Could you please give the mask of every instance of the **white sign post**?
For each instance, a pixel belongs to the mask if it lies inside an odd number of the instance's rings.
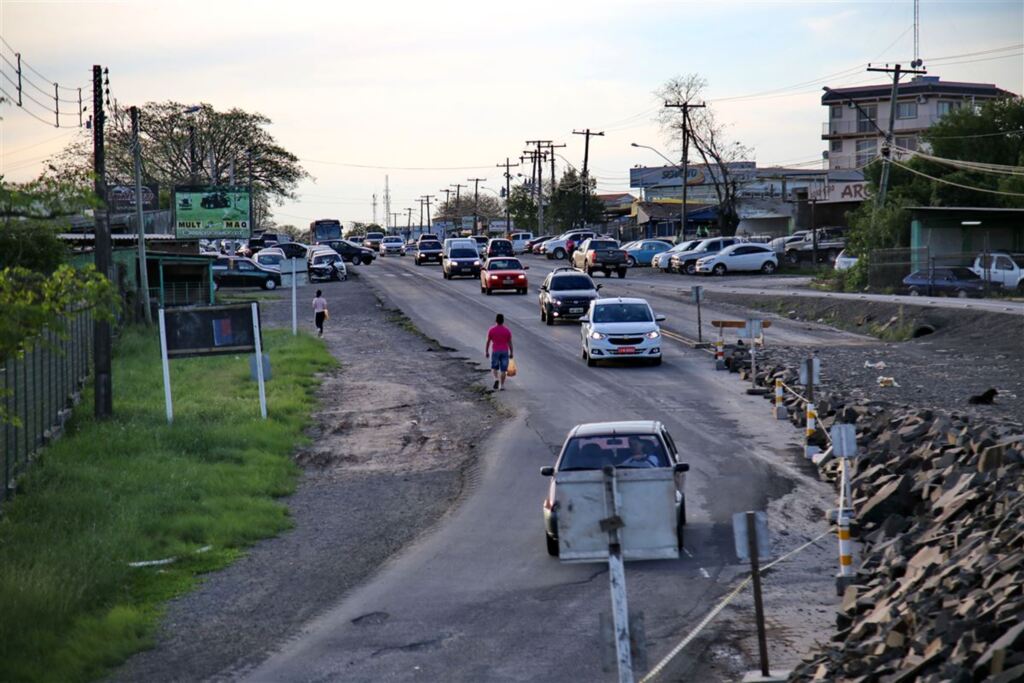
[[[164,309],[160,308],[158,313],[159,315],[159,329],[160,335],[162,367],[167,420],[168,424],[172,424],[173,420],[173,408],[169,369],[169,362]]]
[[[618,667],[618,678],[620,683],[633,683],[632,658],[630,642],[627,596],[623,560],[618,530],[623,525],[619,513],[619,498],[614,468],[608,467],[605,471],[605,479],[606,501],[611,503],[610,515],[601,525],[607,529],[609,548],[608,560],[616,656]]]
[[[255,348],[257,375],[261,415],[263,419],[267,419],[267,407],[264,377],[263,358],[260,334],[260,328],[258,303],[252,302],[252,314]]]
[[[296,295],[297,297],[296,288],[296,259],[292,259],[292,285],[291,289],[292,319],[292,328],[293,336],[297,335],[297,302]]]

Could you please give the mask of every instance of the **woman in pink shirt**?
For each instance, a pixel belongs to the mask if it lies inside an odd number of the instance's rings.
[[[501,313],[496,315],[496,324],[488,330],[485,345],[485,355],[490,357],[492,375],[494,379],[493,390],[503,390],[509,363],[513,355],[512,335],[510,331],[504,324],[504,317]]]

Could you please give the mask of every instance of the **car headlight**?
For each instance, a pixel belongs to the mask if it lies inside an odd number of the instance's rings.
[[[602,340],[607,338],[607,335],[599,332],[594,331],[589,335],[591,339],[598,340]]]
[[[645,335],[647,339],[651,339],[652,340],[657,339],[661,336],[659,331],[656,330],[654,331],[649,332]]]
[[[476,267],[477,267],[481,266],[481,262],[478,260],[477,260],[473,262],[473,266]]]
[[[551,302],[554,306],[561,306],[563,302],[559,299],[552,299]]]

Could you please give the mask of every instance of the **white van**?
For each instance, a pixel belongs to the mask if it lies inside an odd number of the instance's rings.
[[[446,257],[453,247],[462,247],[472,249],[478,252],[478,246],[476,241],[471,238],[446,238],[443,242],[443,253]]]
[[[533,239],[533,233],[529,232],[518,232],[510,235],[509,239],[512,241],[513,249],[516,254],[525,253],[527,245],[527,243]]]

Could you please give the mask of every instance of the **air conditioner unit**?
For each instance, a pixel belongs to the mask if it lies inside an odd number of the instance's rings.
[[[917,99],[917,103],[922,105],[927,103],[927,99],[925,95],[921,94],[923,95],[918,95]]]

